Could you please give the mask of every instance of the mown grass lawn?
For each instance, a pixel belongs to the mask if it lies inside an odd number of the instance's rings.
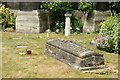
[[[4,78],[115,78],[119,77],[115,74],[96,74],[95,72],[87,73],[83,72],[85,71],[79,71],[72,68],[67,65],[60,62],[52,58],[45,55],[44,56],[45,45],[46,41],[51,39],[58,38],[63,38],[68,39],[83,45],[89,48],[99,52],[103,54],[104,56],[105,61],[105,65],[108,67],[114,67],[117,71],[118,67],[118,56],[119,55],[110,53],[103,51],[101,51],[95,48],[90,42],[95,36],[96,38],[97,34],[74,34],[70,35],[72,36],[66,37],[62,34],[58,34],[52,33],[50,34],[50,38],[46,38],[46,33],[37,34],[33,33],[17,33],[3,32],[2,35],[3,35],[2,40],[3,45],[2,46],[2,65],[3,63],[2,76]],[[24,51],[23,52],[27,51],[25,50],[27,49],[31,49],[32,51],[32,55],[21,55],[17,53]],[[20,48],[16,47],[19,46],[27,46],[29,47]],[[107,69],[102,69],[103,71],[103,72]],[[97,70],[100,71],[102,70]]]

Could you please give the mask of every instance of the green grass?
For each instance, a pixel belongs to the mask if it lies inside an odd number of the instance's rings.
[[[110,53],[103,51],[101,51],[97,49],[91,44],[90,43],[91,40],[99,34],[72,34],[71,36],[67,37],[66,37],[62,34],[58,34],[52,33],[50,34],[50,38],[46,38],[46,33],[39,34],[31,33],[15,33],[3,32],[3,34],[2,32],[3,38],[2,43],[3,41],[2,50],[3,50],[2,55],[2,62],[3,66],[2,71],[2,77],[5,78],[117,78],[118,76],[114,74],[97,74],[94,72],[85,73],[84,71],[79,71],[72,68],[67,65],[56,60],[52,58],[45,55],[44,56],[45,45],[46,41],[51,39],[58,38],[63,38],[68,39],[83,45],[87,47],[103,54],[104,56],[105,61],[105,65],[109,67],[115,67],[116,71],[118,68],[118,56],[119,55]],[[31,55],[21,55],[17,53],[21,52],[25,52],[26,50],[27,49],[31,49],[33,54]],[[25,48],[18,48],[19,45],[23,46],[29,46]],[[22,38],[20,39],[12,39],[14,38]],[[104,68],[103,71],[105,70]]]

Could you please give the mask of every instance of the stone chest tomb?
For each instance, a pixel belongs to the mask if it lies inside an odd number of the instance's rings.
[[[58,60],[74,68],[81,70],[93,69],[102,68],[104,67],[104,60],[103,55],[99,53],[85,47],[69,40],[63,39],[53,39],[55,40],[50,40],[46,43],[46,47],[45,54]]]

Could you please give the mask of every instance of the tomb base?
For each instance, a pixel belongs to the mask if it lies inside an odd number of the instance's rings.
[[[26,11],[21,11],[19,10],[17,15],[16,22],[16,32],[20,32],[29,33],[39,33],[40,31],[40,25],[39,14],[38,10]]]

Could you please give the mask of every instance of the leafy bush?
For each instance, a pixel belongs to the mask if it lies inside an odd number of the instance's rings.
[[[78,9],[82,11],[83,11],[83,12],[85,16],[86,12],[88,12],[92,10],[93,8],[92,4],[94,3],[90,2],[80,2],[79,5]]]
[[[63,22],[64,24],[65,18],[64,14],[66,13],[70,13],[73,9],[72,7],[72,3],[70,2],[47,2],[43,4],[43,7],[48,9],[54,11],[51,15],[53,19],[55,22],[52,24],[51,29],[52,31],[56,31],[57,29],[57,32],[59,28],[59,32],[60,31],[64,32],[64,27],[65,29]],[[82,21],[77,21],[79,20],[74,19],[73,15],[71,18],[71,28],[72,34],[74,32],[81,33],[82,31],[83,25]],[[82,11],[83,11],[84,15],[88,12],[92,10],[93,9],[92,4],[91,2],[80,2],[79,5],[78,9]],[[63,27],[60,26],[63,25]],[[56,24],[57,22],[57,26]]]
[[[82,21],[74,20],[72,20],[71,27],[70,28],[72,33],[77,32],[78,34],[82,32],[82,25],[83,27]],[[50,28],[52,29],[51,30],[57,33],[61,32],[64,33],[65,25],[65,23],[63,22],[55,22],[55,26]]]
[[[16,15],[12,12],[11,12],[9,8],[5,8],[5,6],[3,5],[0,10],[1,15],[2,13],[2,18],[0,22],[2,23],[2,29],[5,29],[10,27],[14,28],[15,26]]]
[[[112,14],[113,16],[115,11],[117,14],[120,13],[120,1],[118,2],[111,2],[110,5]]]
[[[60,32],[64,32],[65,24],[64,22],[59,23],[61,22],[56,22],[55,25],[56,26],[50,29],[53,31],[54,31],[58,33]]]
[[[83,24],[81,20],[77,21],[79,20],[74,19],[73,18],[71,27],[73,31],[73,32],[77,32],[78,34],[82,32]]]
[[[43,7],[49,9],[51,12],[50,16],[54,22],[50,25],[50,27],[52,31],[55,31],[59,29],[60,32],[64,32],[64,28],[65,18],[64,14],[66,13],[70,13],[72,10],[72,6],[71,2],[62,2],[58,1],[60,2],[45,2],[43,5]],[[61,27],[62,26],[64,27]]]
[[[118,16],[111,16],[106,19],[105,20],[105,21],[100,23],[101,28],[100,31],[100,35],[104,36],[109,35],[111,37],[113,37],[116,29],[116,27],[118,27],[119,22],[120,24]]]
[[[102,49],[104,48],[105,49],[104,50],[108,51],[112,52],[111,51],[116,53],[120,53],[119,46],[120,42],[119,38],[120,39],[119,33],[120,34],[119,32],[120,28],[120,16],[116,15],[115,16],[111,16],[106,19],[105,20],[105,21],[100,23],[101,27],[100,31],[100,35],[102,38],[96,42],[100,45],[95,45],[98,47]],[[108,45],[110,46],[106,46],[104,47],[104,45]]]
[[[54,31],[64,32],[65,26],[65,18],[64,14],[67,13],[71,13],[72,9],[73,11],[72,4],[71,2],[49,2],[51,3],[45,2],[47,3],[43,4],[44,7],[50,10],[54,11],[51,15],[53,19],[54,17],[54,21],[55,21],[51,27],[51,30]],[[75,20],[73,16],[71,19],[71,31],[72,33],[75,32],[79,33],[82,32],[82,21],[77,21],[76,18]]]
[[[71,2],[63,2],[57,1],[59,2],[48,2],[50,3],[46,2],[45,4],[42,5],[46,8],[54,11],[59,11],[63,13],[69,12],[70,13],[72,9],[72,7]]]

